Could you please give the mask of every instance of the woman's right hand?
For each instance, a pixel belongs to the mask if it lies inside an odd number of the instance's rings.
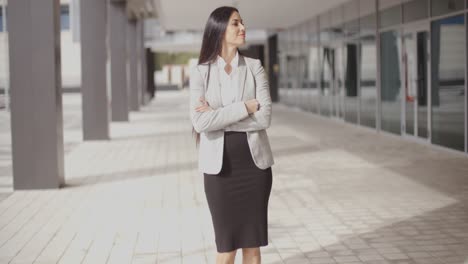
[[[259,103],[256,99],[253,99],[249,100],[244,102],[244,103],[246,106],[248,113],[251,114],[257,112],[258,107]]]

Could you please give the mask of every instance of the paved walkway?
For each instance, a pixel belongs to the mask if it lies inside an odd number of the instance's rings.
[[[392,136],[380,135],[368,130],[329,120],[279,105],[274,105],[272,127],[268,130],[276,161],[273,170],[273,186],[269,206],[269,246],[261,248],[263,263],[341,263],[424,263],[459,264],[468,263],[468,157],[408,142]],[[216,253],[211,220],[204,193],[202,176],[196,172],[197,158],[188,117],[188,94],[177,92],[161,92],[155,101],[138,112],[132,112],[130,123],[111,123],[112,140],[80,142],[80,122],[67,126],[65,133],[66,143],[70,146],[65,158],[67,187],[59,190],[15,191],[0,203],[0,263],[187,263],[191,264],[214,263]],[[71,103],[76,111],[65,111],[79,115],[79,105]],[[242,263],[240,250],[235,263]],[[70,101],[80,103],[76,98],[67,97]]]

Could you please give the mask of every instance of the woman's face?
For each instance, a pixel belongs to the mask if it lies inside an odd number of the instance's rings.
[[[242,45],[245,44],[245,27],[241,18],[238,12],[233,12],[229,20],[226,30],[225,34],[224,39],[225,44],[237,47]]]

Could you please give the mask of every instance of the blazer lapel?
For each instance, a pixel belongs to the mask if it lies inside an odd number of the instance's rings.
[[[238,76],[239,84],[238,91],[236,99],[237,102],[242,101],[244,91],[245,87],[245,83],[247,71],[244,56],[241,56],[239,53],[238,72]]]

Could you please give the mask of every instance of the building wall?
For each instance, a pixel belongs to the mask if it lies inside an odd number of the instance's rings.
[[[466,26],[467,0],[351,0],[335,8],[278,33],[279,62],[280,66],[279,83],[280,102],[340,121],[362,126],[379,132],[395,134],[417,141],[467,153],[467,91],[465,78],[467,70],[466,41]]]

